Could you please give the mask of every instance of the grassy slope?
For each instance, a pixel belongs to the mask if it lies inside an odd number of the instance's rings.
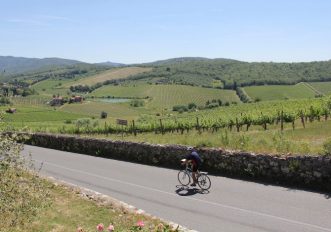
[[[153,229],[159,225],[160,221],[156,219],[138,214],[131,213],[124,209],[119,207],[109,205],[105,206],[99,205],[95,202],[81,197],[78,193],[60,185],[56,186],[52,183],[46,182],[45,187],[49,189],[50,195],[52,199],[52,203],[51,207],[41,209],[33,222],[23,226],[12,227],[7,229],[2,227],[0,230],[5,232],[32,231],[55,231],[59,232],[70,231],[76,231],[78,227],[82,227],[84,231],[96,231],[96,227],[99,223],[103,223],[106,229],[110,223],[113,225],[116,231],[131,231],[132,226],[135,226],[138,221],[142,220],[147,228],[152,227]]]
[[[130,108],[129,103],[120,103],[112,104],[100,102],[92,101],[87,101],[82,104],[67,104],[61,107],[59,111],[65,112],[69,112],[75,114],[83,114],[93,116],[97,118],[99,118],[102,111],[106,111],[108,115],[108,119],[113,121],[112,119],[116,118],[120,118],[124,117],[126,119],[136,119],[142,113],[143,113],[141,108],[137,108],[131,107]]]
[[[54,93],[56,95],[58,94],[62,96],[66,96],[69,89],[68,87],[63,87],[66,86],[66,85],[74,83],[72,80],[46,80],[39,82],[32,86],[32,88],[36,90],[40,95],[43,95],[51,97]]]
[[[231,102],[239,102],[238,98],[234,91],[228,90],[223,90],[189,86],[179,85],[143,85],[121,86],[112,86],[108,85],[110,86],[105,86],[91,93],[91,95],[99,97],[103,96],[126,97],[132,97],[143,98],[148,97],[151,99],[147,106],[155,108],[171,107],[175,105],[182,104],[187,104],[193,102],[199,105],[205,105],[206,101],[214,99],[220,99],[224,102],[228,101]]]
[[[132,67],[126,67],[124,68],[118,68],[109,70],[96,75],[85,78],[75,82],[75,85],[91,85],[109,80],[118,79],[123,79],[128,77],[129,76],[139,74],[145,72],[151,71],[153,69],[152,68]]]
[[[259,98],[259,99],[264,101],[269,100],[296,99],[303,98],[313,98],[315,95],[314,91],[313,91],[305,85],[303,83],[299,83],[299,84],[291,86],[292,85],[285,86],[287,85],[279,85],[261,86],[257,86],[245,87],[244,89],[251,99],[255,99]]]
[[[16,105],[17,112],[13,114],[5,114],[4,119],[5,122],[17,122],[21,123],[34,122],[52,122],[69,120],[73,120],[75,119],[84,117],[84,116],[81,112],[75,113],[61,112],[52,108],[48,108],[32,106],[24,106]],[[9,107],[0,107],[0,110],[5,110]]]
[[[310,82],[309,84],[314,88],[320,92],[326,95],[331,95],[331,82]]]

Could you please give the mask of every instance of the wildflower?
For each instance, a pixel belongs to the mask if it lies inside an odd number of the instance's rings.
[[[144,222],[142,221],[138,221],[137,224],[137,226],[141,228],[144,227]]]
[[[113,232],[114,230],[114,226],[111,224],[110,224],[107,229],[108,229],[109,232]]]
[[[100,231],[104,231],[104,225],[101,223],[97,225],[97,230]]]

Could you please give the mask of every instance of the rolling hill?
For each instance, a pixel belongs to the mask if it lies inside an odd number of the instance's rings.
[[[194,85],[198,85],[208,87],[212,87],[215,80],[221,81],[224,89],[234,89],[238,87],[262,85],[291,85],[303,82],[331,81],[331,60],[327,61],[310,62],[290,63],[258,62],[247,62],[225,59],[186,58],[177,58],[168,60],[151,63],[144,65],[154,67],[153,72],[142,74],[138,74],[135,79],[146,79],[150,80],[162,78],[162,83],[172,83]]]
[[[34,58],[15,57],[9,56],[0,56],[0,70],[4,71],[6,75],[13,74],[28,72],[48,67],[46,68],[62,67],[77,64],[82,63],[84,63],[76,60],[63,59],[59,58],[42,58],[44,59]]]
[[[114,67],[120,67],[126,65],[119,63],[114,63],[109,61],[101,63],[92,64],[76,60],[57,58],[28,58],[22,57],[4,56],[0,56],[0,81],[7,81],[14,78],[21,79],[32,77],[37,76],[44,75],[44,73],[50,74],[54,73],[65,72],[69,69],[98,69],[102,70],[107,69]]]

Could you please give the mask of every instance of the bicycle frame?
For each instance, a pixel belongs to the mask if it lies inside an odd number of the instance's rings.
[[[185,164],[185,168],[179,171],[178,175],[178,179],[181,184],[185,186],[189,185],[191,182],[191,176],[193,179],[192,172],[192,164],[191,164],[187,162]],[[211,185],[210,178],[209,178],[207,173],[205,172],[200,172],[198,169],[197,172],[196,178],[198,182],[199,187],[203,190],[207,190],[209,189]],[[184,176],[183,176],[179,173],[185,173]],[[185,175],[187,175],[188,179],[185,178]],[[182,164],[184,164],[183,162]]]

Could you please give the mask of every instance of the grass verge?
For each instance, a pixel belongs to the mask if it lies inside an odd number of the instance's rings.
[[[135,213],[116,203],[107,201],[103,201],[99,198],[88,194],[84,194],[77,188],[73,188],[73,187],[44,179],[43,181],[44,187],[48,189],[49,197],[51,201],[50,207],[46,207],[39,210],[38,213],[30,223],[26,223],[24,226],[18,225],[0,229],[1,232],[36,231],[49,231],[56,232],[77,231],[78,228],[82,228],[84,232],[96,231],[96,226],[102,223],[105,227],[105,232],[109,225],[114,225],[114,231],[164,231],[176,231],[170,229],[170,226],[159,220],[150,216],[142,214],[138,211]],[[139,229],[137,225],[138,222],[143,222],[144,226]]]

